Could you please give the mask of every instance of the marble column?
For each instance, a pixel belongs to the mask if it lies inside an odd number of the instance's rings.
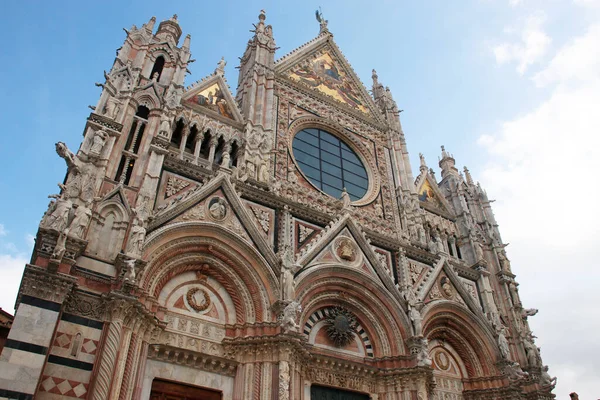
[[[98,365],[97,374],[94,380],[91,397],[88,399],[95,400],[105,400],[110,398],[109,395],[111,388],[119,350],[121,346],[121,340],[124,320],[132,305],[129,299],[125,299],[116,297],[109,297],[107,301],[107,310],[109,321],[106,326],[107,331],[101,351],[100,349],[101,358]]]
[[[182,137],[179,148],[179,159],[183,159],[183,155],[185,150],[186,144],[189,137],[190,132],[190,128],[187,126],[183,129],[182,136]]]
[[[213,166],[212,165],[213,161],[214,162],[215,153],[218,140],[218,138],[216,137],[212,137],[209,144],[210,148],[210,150],[208,158],[209,165]]]
[[[194,151],[194,164],[198,164],[198,162],[201,150],[202,144],[205,134],[200,132],[196,135],[196,139]]]

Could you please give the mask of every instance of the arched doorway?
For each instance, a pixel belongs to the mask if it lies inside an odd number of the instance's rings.
[[[370,396],[366,394],[349,391],[330,387],[315,385],[311,385],[311,394],[310,399],[313,400],[369,400]]]
[[[150,396],[150,400],[221,400],[222,396],[221,392],[206,389],[163,380],[154,379],[152,385],[152,390]]]
[[[455,351],[447,344],[442,344],[433,340],[430,355],[433,362],[434,374],[436,381],[436,386],[434,395],[436,400],[463,400],[463,387],[462,378],[463,380],[464,367]]]

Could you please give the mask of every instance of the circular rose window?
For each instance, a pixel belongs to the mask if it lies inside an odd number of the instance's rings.
[[[352,149],[335,136],[321,129],[309,128],[298,132],[294,138],[292,145],[294,157],[301,171],[313,185],[331,196],[339,199],[345,187],[351,199],[355,201],[364,197],[368,189],[368,175],[363,163]]]

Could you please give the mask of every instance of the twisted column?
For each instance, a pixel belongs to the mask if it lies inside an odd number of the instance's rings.
[[[104,400],[108,399],[112,377],[113,370],[116,362],[122,329],[123,321],[112,321],[109,326],[104,346],[103,345],[102,357],[100,363],[92,397],[93,400]]]
[[[109,396],[114,371],[120,346],[124,318],[131,307],[130,303],[124,299],[108,299],[107,309],[110,321],[108,325],[108,329],[104,344],[102,348],[101,357],[91,399],[94,400],[107,400]]]

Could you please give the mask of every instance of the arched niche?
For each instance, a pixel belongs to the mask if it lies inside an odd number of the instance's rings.
[[[86,253],[100,259],[110,261],[114,259],[121,250],[128,224],[128,213],[122,204],[116,201],[108,201],[101,204],[93,217],[91,228],[87,231],[93,236],[88,238],[89,244],[86,250]]]

